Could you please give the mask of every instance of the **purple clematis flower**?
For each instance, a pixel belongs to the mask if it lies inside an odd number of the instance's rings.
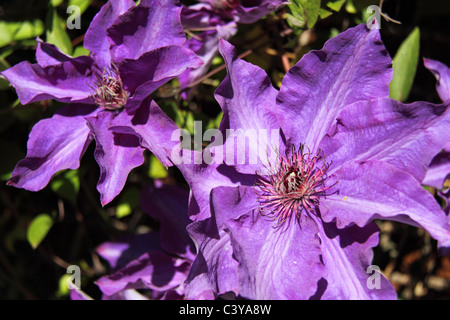
[[[234,156],[227,155],[225,163],[207,162],[200,164],[180,163],[178,166],[191,187],[189,213],[192,221],[187,229],[198,246],[198,255],[192,266],[186,285],[186,298],[195,299],[200,287],[218,295],[231,291],[238,296],[253,299],[396,299],[396,291],[376,266],[372,266],[372,248],[378,244],[378,229],[373,219],[389,219],[424,228],[436,239],[442,252],[450,250],[450,223],[432,195],[420,187],[429,163],[449,139],[450,111],[447,104],[439,105],[423,102],[404,104],[389,98],[389,85],[392,75],[391,60],[376,30],[369,30],[363,24],[346,31],[328,41],[322,50],[308,52],[287,74],[278,93],[263,70],[236,57],[235,48],[223,40],[219,47],[229,73],[216,91],[216,97],[223,110],[223,119],[219,129],[222,134],[227,129],[242,129],[250,143],[238,145]],[[278,129],[278,137],[259,140],[258,130]],[[244,154],[248,160],[255,153],[259,161],[255,164],[239,164],[237,157]],[[229,136],[222,146],[215,146],[207,152],[225,154],[225,147],[233,141]],[[198,158],[198,152],[181,151],[189,157]],[[276,150],[272,156],[267,150]]]
[[[121,191],[131,170],[144,162],[143,152],[145,148],[153,152],[166,167],[172,165],[165,152],[175,143],[167,139],[177,127],[148,96],[164,83],[190,68],[197,68],[203,63],[193,52],[183,46],[186,39],[180,20],[181,6],[174,0],[143,0],[136,6],[133,0],[109,0],[94,18],[85,35],[84,46],[90,51],[90,55],[73,58],[64,54],[52,45],[39,41],[36,54],[37,64],[22,62],[2,73],[16,90],[22,105],[49,98],[70,104],[60,109],[53,117],[38,122],[33,128],[29,136],[27,156],[16,165],[8,184],[35,192],[45,187],[54,174],[61,170],[78,168],[80,160],[90,142],[96,140],[95,158],[101,169],[97,188],[101,195],[101,204],[106,205]]]
[[[282,0],[259,0],[255,1],[223,0],[204,0],[197,4],[183,8],[182,15],[182,22],[185,29],[193,31],[202,31],[187,41],[186,46],[195,52],[203,60],[204,64],[199,68],[185,71],[179,78],[180,82],[180,88],[183,89],[194,83],[202,77],[208,70],[214,58],[218,53],[218,49],[219,39],[230,39],[237,31],[238,24],[250,24],[255,22],[269,13],[277,9],[286,2]]]
[[[141,206],[144,211],[160,222],[160,230],[140,235],[120,241],[103,243],[97,250],[100,256],[108,262],[112,270],[111,274],[100,278],[96,283],[104,294],[104,299],[134,299],[135,289],[146,289],[148,298],[157,299],[179,299],[184,298],[184,283],[195,256],[195,249],[194,244],[186,231],[186,227],[190,221],[187,214],[188,191],[177,186],[163,185],[158,182],[155,187],[149,187],[143,190],[141,197]]]
[[[450,213],[450,193],[449,186],[444,183],[450,179],[450,142],[449,140],[440,153],[435,156],[431,162],[428,170],[423,182],[423,184],[436,188],[438,190],[438,194],[446,201],[445,211],[448,216]],[[437,80],[436,89],[443,103],[449,103],[450,99],[450,69],[444,64],[438,61],[430,59],[424,59],[424,64],[435,76]]]

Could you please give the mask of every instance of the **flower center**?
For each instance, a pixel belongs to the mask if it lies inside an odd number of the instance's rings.
[[[326,187],[326,182],[328,178],[327,173],[330,164],[326,162],[323,153],[320,151],[315,155],[305,151],[305,146],[301,145],[299,149],[292,148],[290,153],[287,152],[285,156],[280,155],[276,165],[270,165],[268,176],[258,176],[257,189],[258,200],[260,204],[260,210],[261,214],[277,221],[277,226],[282,225],[286,221],[294,217],[300,220],[302,211],[308,214],[314,214],[316,207],[318,207],[321,197],[327,196],[330,188],[334,186],[337,182]]]
[[[94,92],[93,97],[96,104],[105,109],[110,110],[118,110],[123,108],[127,102],[128,94],[124,88],[117,68],[114,64],[111,68],[105,68],[101,77],[98,77],[95,83],[94,88]]]
[[[240,0],[212,0],[211,3],[212,7],[213,7],[218,10],[230,10],[234,9],[240,5]]]

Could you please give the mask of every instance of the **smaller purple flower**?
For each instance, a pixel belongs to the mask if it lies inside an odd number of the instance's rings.
[[[192,51],[183,47],[185,36],[180,19],[181,7],[175,0],[143,0],[136,6],[133,0],[109,0],[94,18],[85,35],[84,46],[90,51],[90,55],[73,58],[64,54],[52,45],[39,41],[36,53],[37,65],[25,61],[2,72],[16,90],[22,105],[49,98],[72,104],[62,107],[52,118],[42,120],[34,126],[29,136],[27,157],[16,165],[8,184],[35,192],[45,187],[54,174],[61,170],[78,168],[81,157],[92,140],[96,140],[95,158],[100,167],[100,177],[97,188],[100,193],[102,206],[109,203],[122,189],[131,170],[144,162],[143,152],[146,148],[156,155],[165,166],[173,165],[166,155],[175,142],[170,140],[171,134],[177,127],[148,96],[161,85],[190,68],[199,67],[202,63]]]
[[[282,0],[259,0],[255,1],[223,0],[204,0],[197,4],[190,6],[184,7],[182,13],[182,24],[185,29],[195,31],[202,31],[187,41],[186,46],[195,52],[201,58],[204,63],[200,68],[186,71],[179,77],[181,90],[186,88],[205,75],[213,60],[218,55],[218,46],[220,38],[228,40],[237,32],[238,24],[250,24],[255,22],[269,13],[277,9],[286,2]]]
[[[143,210],[153,218],[160,222],[160,230],[141,235],[131,237],[119,241],[103,243],[97,250],[98,254],[108,262],[112,270],[111,274],[100,278],[96,282],[103,294],[103,299],[119,299],[134,298],[129,294],[135,294],[134,289],[144,289],[145,297],[153,299],[184,299],[184,284],[195,256],[195,247],[186,230],[186,226],[190,223],[187,213],[188,191],[177,186],[163,185],[157,181],[156,187],[146,187],[141,194],[141,205]],[[201,294],[212,298],[206,292]]]

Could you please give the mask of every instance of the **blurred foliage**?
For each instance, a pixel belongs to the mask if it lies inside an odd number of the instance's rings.
[[[147,184],[152,184],[155,180],[187,186],[179,171],[174,168],[165,169],[153,155],[147,153],[144,165],[133,170],[122,193],[106,207],[101,207],[96,186],[100,171],[93,156],[95,144],[91,143],[82,159],[80,169],[61,172],[54,177],[47,187],[37,193],[6,186],[6,182],[18,160],[25,156],[28,134],[37,121],[51,116],[62,104],[51,101],[42,101],[23,106],[18,101],[15,93],[6,80],[0,78],[0,149],[4,150],[0,162],[0,299],[68,299],[66,268],[70,265],[78,265],[81,269],[83,290],[96,299],[101,295],[94,281],[109,271],[107,265],[95,252],[95,248],[103,242],[157,228],[159,224],[142,212],[139,203],[140,190]],[[354,0],[319,1],[313,0],[292,0],[291,4],[251,25],[240,25],[238,34],[230,40],[236,47],[239,54],[246,53],[245,59],[265,69],[270,76],[275,87],[279,87],[287,69],[298,61],[305,53],[322,47],[326,40],[359,23],[365,23],[370,14],[366,9],[369,5],[378,5],[378,1]],[[388,0],[383,3],[383,12],[400,21],[401,26],[382,20],[380,33],[389,53],[394,59],[394,79],[391,85],[391,96],[407,102],[417,100],[439,102],[433,75],[423,67],[422,57],[440,60],[450,66],[450,35],[447,30],[450,2],[443,0],[424,1]],[[66,53],[75,56],[89,54],[83,46],[83,37],[90,22],[105,1],[93,0],[17,0],[0,2],[0,71],[25,60],[35,62],[36,37],[55,44]],[[390,222],[380,222],[381,235],[380,244],[374,251],[374,263],[380,266],[396,287],[402,299],[450,298],[450,256],[437,256],[435,242],[422,230]],[[181,99],[175,79],[159,89],[153,96],[158,104],[179,127],[188,130],[192,136],[196,133],[195,121],[201,121],[201,135],[208,129],[218,128],[223,114],[214,97],[214,91],[226,74],[221,57],[217,57],[211,67],[212,75],[190,90],[187,100]],[[73,4],[81,6],[81,29],[67,29],[68,7]]]

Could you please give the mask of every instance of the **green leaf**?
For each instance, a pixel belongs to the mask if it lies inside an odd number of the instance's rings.
[[[12,22],[0,21],[0,47],[7,45],[14,41],[18,41],[28,39],[33,39],[40,35],[44,32],[44,25],[42,21],[38,19],[32,21]]]
[[[80,8],[80,12],[81,14],[86,11],[89,6],[90,6],[91,2],[91,0],[69,0],[68,5],[68,6],[75,5],[79,7]]]
[[[77,170],[67,170],[52,180],[51,184],[51,188],[56,194],[65,199],[73,203],[77,202],[76,201],[80,185],[79,175]]]
[[[415,76],[419,57],[420,43],[420,32],[417,26],[406,39],[401,44],[393,60],[393,78],[390,84],[390,97],[399,101],[404,101],[408,98]]]
[[[63,0],[50,0],[50,4],[54,7],[57,7],[62,4]]]
[[[116,209],[116,217],[118,218],[122,218],[132,213],[133,210],[139,207],[140,197],[140,192],[138,188],[133,187],[127,190],[121,195],[120,202],[117,206]]]
[[[320,0],[290,0],[290,4],[288,6],[292,14],[287,14],[288,22],[295,26],[301,27],[306,26],[311,29],[316,23],[319,16],[320,8]]]
[[[358,11],[357,10],[354,5],[352,1],[353,0],[348,0],[346,4],[345,10],[349,13],[354,14]]]
[[[71,55],[73,49],[70,38],[66,30],[66,21],[59,17],[55,9],[49,12],[47,19],[47,27],[46,38],[47,42],[55,45],[62,51],[67,54]]]
[[[51,228],[53,224],[53,219],[49,215],[44,213],[39,215],[33,219],[27,230],[27,239],[33,249],[36,249],[45,237]]]
[[[90,52],[89,51],[89,50],[85,48],[81,45],[74,48],[72,56],[74,57],[83,56],[88,56]]]
[[[337,12],[340,11],[340,10],[346,1],[347,0],[339,0],[335,1],[329,1],[326,6],[333,10]]]
[[[168,173],[167,170],[161,162],[152,154],[151,156],[150,154],[149,165],[149,177],[150,177],[154,179],[161,179],[167,177]]]
[[[329,11],[325,9],[321,8],[319,12],[319,15],[321,19],[324,19],[330,16],[331,14],[332,16],[332,12]]]

